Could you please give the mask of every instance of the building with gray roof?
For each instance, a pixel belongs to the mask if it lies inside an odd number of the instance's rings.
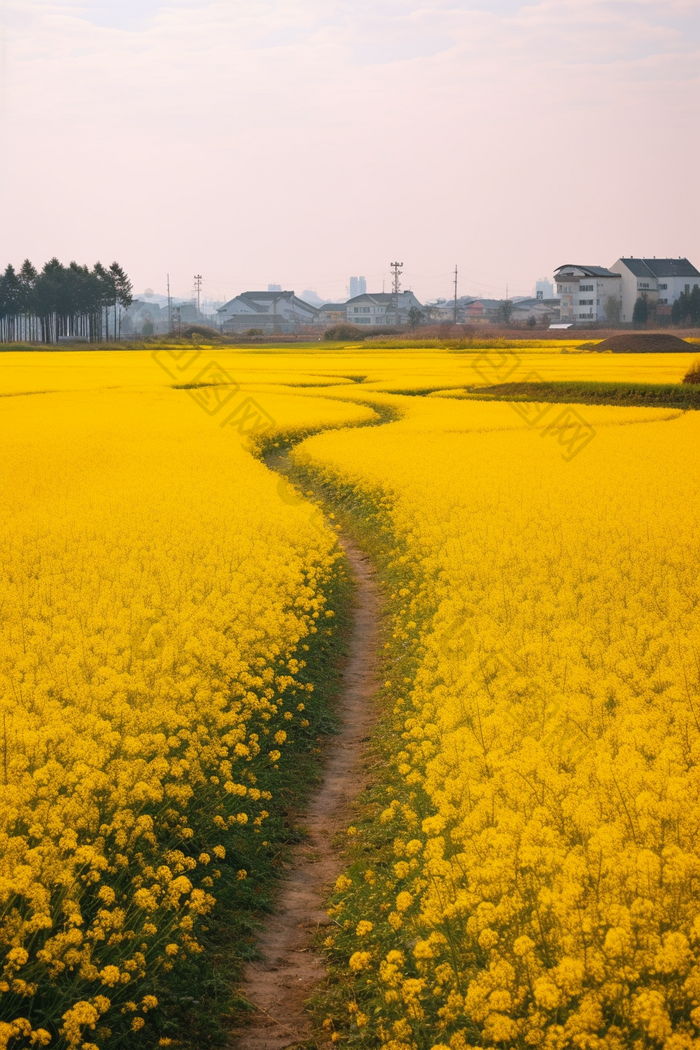
[[[295,295],[294,291],[278,290],[248,291],[241,293],[217,310],[219,326],[225,331],[238,332],[253,328],[261,329],[265,333],[291,333],[302,325],[314,324],[318,319],[319,313],[318,309]]]
[[[657,309],[659,314],[670,314],[671,306],[683,292],[690,293],[700,282],[700,273],[687,258],[649,258],[621,257],[609,269],[598,265],[564,264],[555,270],[554,278],[561,301],[560,321],[578,324],[612,322],[632,323],[635,301],[644,295]]]
[[[621,321],[632,322],[635,301],[642,295],[667,313],[682,293],[691,293],[694,287],[700,286],[700,273],[687,258],[648,258],[622,257],[613,265],[621,273]]]
[[[361,325],[394,325],[407,324],[409,320],[409,313],[412,308],[422,311],[423,307],[412,291],[404,291],[397,294],[391,293],[366,293],[353,297],[346,302],[346,320],[351,323]]]

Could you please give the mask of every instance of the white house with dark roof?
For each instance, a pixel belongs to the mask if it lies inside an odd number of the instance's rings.
[[[348,300],[345,305],[347,322],[360,325],[392,325],[407,324],[409,320],[409,313],[412,307],[422,311],[422,306],[412,291],[402,291],[397,296],[392,293],[365,293],[354,297]]]
[[[297,297],[293,291],[271,290],[267,291],[250,291],[242,293],[217,310],[219,325],[224,330],[240,331],[251,328],[260,328],[266,332],[281,332],[292,331],[298,326],[316,323],[319,313],[318,309]]]
[[[578,324],[593,323],[618,319],[608,314],[614,312],[609,303],[611,296],[618,304],[621,297],[622,287],[621,273],[614,268],[611,270],[603,267],[577,264],[566,264],[556,269],[554,275],[558,295],[560,299],[560,321]]]
[[[672,259],[666,258],[623,258],[617,260],[613,268],[621,274],[621,294],[622,306],[620,319],[624,322],[631,322],[635,301],[642,295],[646,295],[649,301],[669,308],[680,296],[683,292],[692,292],[693,288],[700,285],[700,272],[685,258]]]

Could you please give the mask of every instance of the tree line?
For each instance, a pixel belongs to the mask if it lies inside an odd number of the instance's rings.
[[[700,286],[695,285],[692,291],[681,293],[677,300],[672,304],[672,323],[679,325],[696,325],[700,324]]]
[[[684,292],[673,302],[671,310],[671,323],[676,326],[692,326],[700,324],[700,286],[695,285],[692,291]],[[643,326],[650,320],[654,321],[656,317],[656,303],[649,300],[646,293],[642,293],[635,301],[632,321],[635,326]]]
[[[63,338],[76,338],[94,342],[120,338],[121,311],[132,303],[132,284],[122,267],[116,261],[107,267],[98,262],[92,269],[72,262],[66,267],[53,257],[40,272],[27,259],[17,271],[10,263],[0,278],[0,342],[25,341],[52,344]]]

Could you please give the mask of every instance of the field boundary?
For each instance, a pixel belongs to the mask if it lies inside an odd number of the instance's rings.
[[[447,393],[448,388],[444,388],[446,396],[480,400],[553,402],[636,407],[669,407],[691,410],[700,410],[700,388],[689,384],[654,384],[594,381],[544,381],[503,383],[487,387],[467,387],[453,393]],[[434,394],[442,391],[432,390]]]

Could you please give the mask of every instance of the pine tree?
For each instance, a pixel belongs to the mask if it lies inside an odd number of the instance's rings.
[[[114,308],[116,337],[120,310],[129,306],[133,300],[131,282],[122,267],[116,261],[107,269],[99,262],[91,269],[72,261],[67,268],[54,258],[48,261],[39,274],[29,260],[25,260],[18,274],[11,263],[0,277],[0,342],[26,340],[53,343],[61,337],[78,337],[96,341],[109,337],[109,313]]]

